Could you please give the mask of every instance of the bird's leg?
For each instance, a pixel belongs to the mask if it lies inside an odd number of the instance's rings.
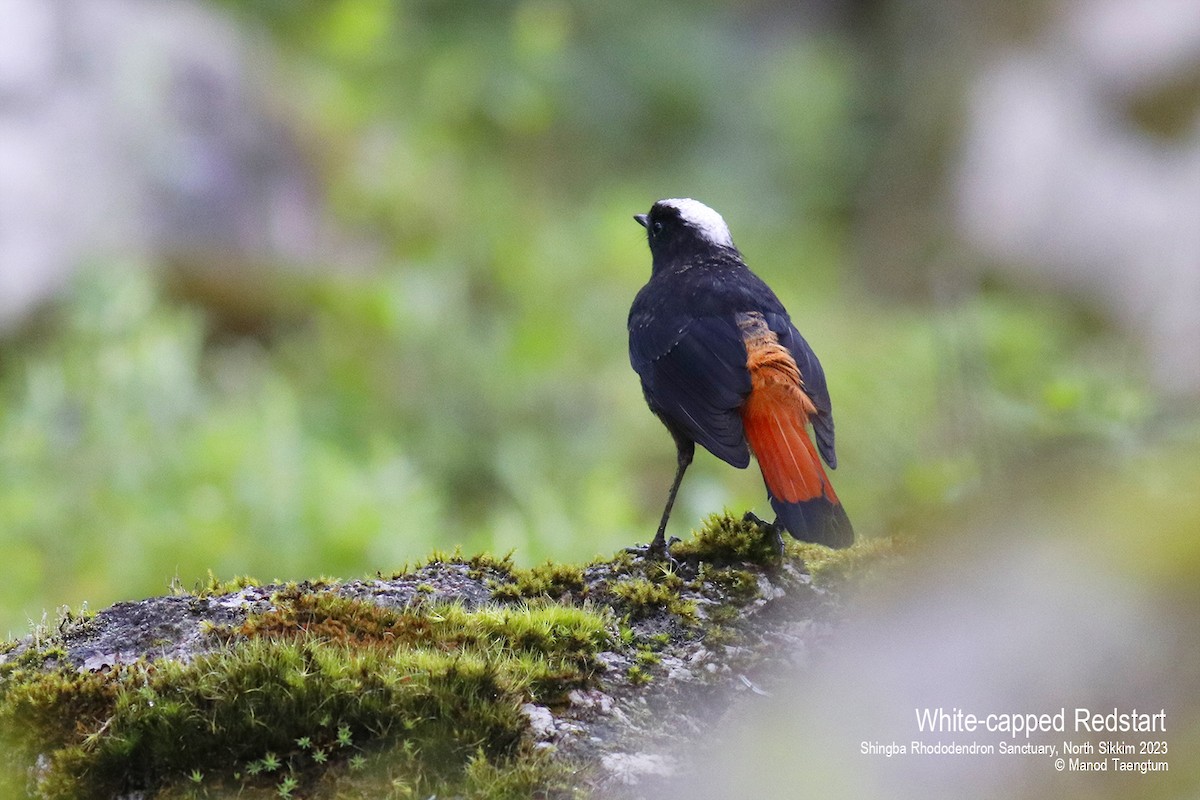
[[[743,517],[743,521],[752,523],[762,529],[768,540],[777,554],[782,557],[784,553],[784,544],[782,536],[782,529],[777,519],[775,523],[768,523],[756,515],[751,511],[747,511]]]
[[[671,511],[684,475],[693,458],[690,451],[686,454],[681,450],[678,457],[676,474],[672,483],[657,532],[651,544],[651,550],[665,551],[668,547],[665,540],[665,533]]]
[[[652,542],[645,548],[631,548],[629,551],[657,557],[668,556],[670,545],[677,541],[673,536],[669,543],[664,536],[671,511],[684,475],[694,456],[694,442],[676,434],[677,454],[677,468],[673,482],[671,486],[659,526]]]

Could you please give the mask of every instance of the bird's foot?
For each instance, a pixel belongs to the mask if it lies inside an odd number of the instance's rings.
[[[632,546],[624,549],[629,553],[646,559],[658,561],[663,560],[675,562],[670,553],[670,548],[681,539],[673,536],[668,540],[656,537],[650,544]]]
[[[768,540],[773,549],[781,559],[784,554],[784,542],[782,536],[782,528],[778,524],[766,522],[751,511],[747,511],[743,517],[742,521],[752,523],[761,529]]]

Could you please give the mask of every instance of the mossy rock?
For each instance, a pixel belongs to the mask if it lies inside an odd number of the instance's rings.
[[[831,587],[888,559],[893,543],[870,543],[842,552],[792,546],[780,557],[751,525],[720,515],[675,549],[672,561],[651,561],[625,552],[581,567],[550,563],[523,570],[507,558],[442,554],[387,578],[261,586],[251,579],[210,583],[191,592],[120,605],[82,617],[66,614],[57,628],[0,646],[0,747],[6,762],[0,781],[4,796],[45,798],[322,797],[578,797],[598,787],[617,793],[601,765],[670,735],[690,709],[687,696],[728,694],[735,659],[754,660],[769,627],[832,616],[840,604]]]

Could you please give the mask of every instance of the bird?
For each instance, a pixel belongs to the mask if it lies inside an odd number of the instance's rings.
[[[764,528],[778,553],[783,551],[781,528],[800,540],[842,549],[854,543],[854,530],[821,462],[837,468],[833,414],[826,378],[816,354],[794,326],[784,306],[768,285],[748,268],[721,214],[695,199],[658,199],[648,213],[633,216],[645,230],[651,255],[651,276],[633,300],[628,319],[630,363],[639,377],[646,403],[675,439],[677,466],[655,538],[641,550],[657,556],[670,556],[665,531],[682,479],[694,456],[696,442],[732,467],[747,468],[752,452],[759,465],[776,519],[768,524],[749,511],[744,518]]]

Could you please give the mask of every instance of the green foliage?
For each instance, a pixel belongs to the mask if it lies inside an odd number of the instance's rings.
[[[57,334],[32,346],[0,376],[0,519],[8,557],[0,590],[5,608],[20,609],[31,597],[151,593],[162,588],[166,576],[252,571],[278,576],[352,569],[374,552],[386,559],[390,529],[425,529],[433,523],[438,502],[397,443],[354,452],[304,416],[302,390],[274,366],[270,354],[250,343],[208,352],[204,346],[204,323],[197,313],[163,303],[149,275],[137,270],[115,270],[81,280],[62,312]]]
[[[156,593],[170,575],[189,588],[212,572],[286,579],[384,572],[437,546],[519,553],[524,564],[577,559],[650,537],[675,462],[670,439],[645,407],[625,354],[625,315],[648,271],[648,253],[631,215],[665,194],[695,194],[723,211],[753,267],[772,284],[825,364],[838,419],[838,489],[860,533],[922,532],[929,518],[986,496],[988,476],[1069,442],[1119,452],[1138,444],[1157,411],[1129,346],[1062,305],[995,290],[937,308],[905,308],[855,290],[847,219],[877,137],[866,113],[861,55],[834,31],[747,28],[738,9],[706,4],[568,4],[550,0],[454,6],[373,0],[223,0],[242,24],[266,30],[282,50],[280,61],[263,76],[314,138],[330,207],[343,231],[374,246],[363,270],[318,269],[267,281],[255,338],[220,328],[220,318],[165,292],[152,266],[97,262],[29,332],[0,349],[0,633],[19,631],[49,608]],[[765,508],[761,480],[700,453],[681,492],[673,520],[679,532],[716,508]],[[521,597],[573,591],[571,581],[532,575],[505,591]]]

